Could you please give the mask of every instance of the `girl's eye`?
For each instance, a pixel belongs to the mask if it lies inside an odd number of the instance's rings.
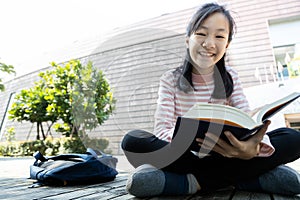
[[[206,35],[205,33],[197,32],[196,31],[195,35],[203,36],[207,36]]]
[[[216,38],[225,38],[225,37],[221,35],[217,35]]]

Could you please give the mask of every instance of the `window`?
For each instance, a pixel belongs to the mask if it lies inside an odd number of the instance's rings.
[[[278,71],[278,77],[283,78],[292,78],[300,76],[300,41],[299,37],[300,33],[300,16],[296,16],[296,17],[284,19],[280,19],[269,21],[269,30],[270,38],[273,49],[275,60]]]
[[[284,116],[286,124],[287,127],[295,129],[299,131],[300,131],[300,113],[292,113],[290,114],[284,114]]]
[[[300,55],[296,55],[299,54],[296,50],[296,45],[294,44],[295,45],[290,45],[275,47],[273,47],[276,64],[278,72],[278,77],[280,77],[281,79],[282,76],[286,78],[288,77],[291,78],[295,77],[300,76]]]

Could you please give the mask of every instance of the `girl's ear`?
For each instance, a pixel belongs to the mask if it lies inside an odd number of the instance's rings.
[[[187,35],[185,40],[186,48],[189,48],[189,37]]]

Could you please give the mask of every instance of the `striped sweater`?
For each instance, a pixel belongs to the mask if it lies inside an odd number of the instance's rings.
[[[212,99],[211,97],[214,87],[213,73],[205,75],[200,75],[192,74],[192,79],[194,87],[194,91],[186,93],[180,90],[177,86],[177,76],[174,75],[174,69],[170,70],[163,74],[160,80],[159,90],[158,92],[157,109],[155,115],[155,121],[154,134],[159,138],[170,142],[172,138],[173,133],[176,120],[178,116],[183,116],[194,104],[198,102],[211,103],[220,103],[229,105],[240,109],[246,112],[250,111],[248,102],[243,92],[242,86],[236,71],[229,67],[226,67],[227,71],[231,74],[233,81],[234,85],[234,89],[232,94],[229,99],[220,100]],[[259,156],[269,156],[274,152],[274,148],[271,144],[268,136],[265,135],[261,143],[260,153]]]

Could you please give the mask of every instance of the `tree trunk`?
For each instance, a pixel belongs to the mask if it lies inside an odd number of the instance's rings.
[[[46,136],[45,136],[42,124],[42,123],[41,121],[40,126],[43,138],[44,141],[46,138]]]
[[[71,132],[71,133],[70,137],[77,136],[75,137],[79,136],[78,129],[79,131],[79,127],[78,127],[73,124],[69,125],[72,127]]]
[[[39,122],[37,122],[37,134],[36,139],[39,140],[40,140],[39,129]]]
[[[48,128],[46,134],[46,136],[50,135],[48,136],[52,136],[51,129],[51,128],[54,123],[55,122],[51,122],[50,127],[48,123],[47,122]]]

